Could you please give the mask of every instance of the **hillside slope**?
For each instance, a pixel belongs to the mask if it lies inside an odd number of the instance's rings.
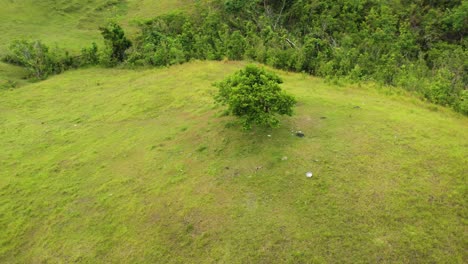
[[[243,132],[233,118],[221,116],[222,109],[213,105],[211,84],[242,67],[243,63],[195,62],[170,68],[146,70],[92,69],[71,71],[42,82],[17,89],[0,91],[0,233],[0,263],[70,262],[179,263],[263,263],[286,262],[294,263],[325,262],[423,262],[456,263],[466,262],[466,193],[468,121],[465,117],[399,95],[389,96],[372,89],[328,85],[322,79],[278,71],[285,81],[283,87],[299,100],[295,116],[283,119],[279,129]],[[306,136],[302,139],[292,135],[291,130],[303,130]],[[312,180],[305,177],[307,170],[314,173]]]
[[[57,45],[68,50],[78,51],[94,42],[101,43],[102,41],[98,28],[111,19],[123,23],[130,32],[135,32],[136,28],[132,28],[132,21],[151,18],[161,14],[179,10],[186,10],[194,5],[195,0],[160,0],[156,1],[126,0],[45,0],[38,1],[30,0],[15,1],[7,0],[0,0],[0,34],[3,38],[0,42],[0,55],[4,54],[10,42],[16,39],[42,40],[49,45]]]

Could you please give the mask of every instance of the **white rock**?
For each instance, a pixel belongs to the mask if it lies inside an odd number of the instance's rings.
[[[306,175],[307,178],[311,178],[313,175],[313,173],[311,172],[307,172]]]

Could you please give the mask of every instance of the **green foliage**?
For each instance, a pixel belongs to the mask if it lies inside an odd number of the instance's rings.
[[[57,74],[71,68],[75,68],[80,65],[79,58],[71,56],[69,52],[58,47],[55,47],[51,49],[40,41],[30,41],[22,40],[20,41],[14,41],[10,46],[8,55],[3,59],[7,62],[25,67],[28,71],[30,76],[35,79],[40,80],[46,79],[51,74]]]
[[[81,65],[97,65],[99,62],[99,58],[98,47],[96,43],[94,42],[93,42],[91,47],[89,48],[83,48],[81,54]]]
[[[466,115],[468,115],[468,90],[464,90],[460,92],[459,98],[457,98],[457,102],[455,106],[455,109],[460,112]]]
[[[99,53],[96,43],[92,43],[91,47],[82,49],[81,54],[76,56],[71,55],[69,51],[63,49],[57,46],[51,48],[39,41],[31,41],[21,40],[19,41],[15,41],[10,45],[9,52],[3,59],[5,61],[9,63],[21,66],[27,69],[30,77],[37,80],[41,80],[45,79],[52,74],[58,74],[70,69],[88,65],[95,65],[99,63]]]
[[[224,81],[214,84],[219,88],[219,92],[215,98],[217,102],[228,106],[228,111],[232,114],[241,118],[245,129],[250,129],[253,124],[275,127],[280,123],[276,114],[292,116],[293,111],[293,107],[296,103],[295,98],[281,90],[279,85],[283,82],[281,78],[275,74],[267,71],[254,65],[248,65],[246,68],[235,73]]]
[[[160,41],[158,48],[154,51],[154,55],[150,59],[153,65],[158,65],[167,66],[171,65],[178,64],[185,62],[185,56],[183,51],[182,46],[177,39],[168,38]]]
[[[225,8],[227,12],[232,13],[239,13],[249,9],[255,4],[255,1],[249,0],[225,0],[224,4],[224,8]]]
[[[452,77],[452,73],[446,69],[439,69],[433,78],[431,83],[426,87],[428,88],[424,90],[425,94],[424,95],[432,102],[442,105],[453,105],[454,99],[454,95],[451,90],[452,89],[451,82]]]
[[[80,56],[72,56],[69,51],[63,49],[56,46],[51,48],[39,41],[31,41],[22,40],[18,41],[15,41],[10,45],[9,52],[4,58],[5,61],[14,64],[22,66],[26,68],[31,78],[38,80],[46,79],[50,74],[58,74],[69,69],[77,68],[81,66],[98,64],[99,60],[98,47],[94,42],[91,47],[83,49]]]
[[[467,1],[420,1],[412,2],[368,0],[364,1],[335,0],[329,1],[305,0],[301,1],[281,0],[274,1],[214,0],[209,3],[197,5],[196,10],[190,13],[170,13],[139,23],[141,32],[137,35],[134,45],[126,38],[123,29],[113,22],[100,29],[107,45],[98,56],[97,45],[82,51],[80,65],[96,64],[99,59],[102,64],[113,66],[123,61],[129,65],[165,66],[182,63],[194,59],[207,60],[221,60],[225,58],[233,60],[249,59],[281,69],[303,72],[327,78],[344,78],[355,81],[368,80],[392,86],[400,86],[432,102],[458,109],[459,98],[468,85],[468,57],[466,37],[467,32],[466,21]],[[51,72],[59,72],[60,68],[73,67],[76,63],[71,56],[59,52],[62,63]],[[31,69],[37,69],[35,75],[47,76],[44,60],[39,59]]]
[[[15,41],[10,45],[9,49],[9,53],[5,59],[5,61],[15,64],[23,66],[27,69],[31,76],[37,79],[45,79],[49,74],[53,72],[54,65],[49,53],[49,48],[40,41],[34,41],[30,42],[23,40],[19,41]]]
[[[111,21],[106,27],[101,27],[100,30],[103,37],[106,45],[108,49],[109,61],[112,65],[124,61],[125,57],[125,51],[132,46],[131,41],[126,38],[124,31],[121,26]]]
[[[246,41],[245,39],[240,32],[241,31],[235,30],[230,36],[228,40],[227,47],[227,55],[229,59],[234,60],[240,60],[242,59],[245,52],[246,45]]]
[[[190,23],[186,23],[186,16],[176,13],[155,18],[140,25],[141,34],[137,39],[135,50],[130,55],[129,62],[136,64],[146,64],[156,66],[166,66],[183,63],[193,57],[193,45],[194,39],[193,30]]]

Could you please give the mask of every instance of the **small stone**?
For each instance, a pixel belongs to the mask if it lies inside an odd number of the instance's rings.
[[[306,175],[307,178],[311,178],[313,175],[313,173],[311,172],[307,172]]]
[[[269,137],[271,137],[271,135],[266,135]]]
[[[301,131],[297,131],[296,134],[296,136],[300,137],[304,137],[306,135]]]
[[[285,161],[289,158],[287,156],[283,156],[281,159],[283,161]]]

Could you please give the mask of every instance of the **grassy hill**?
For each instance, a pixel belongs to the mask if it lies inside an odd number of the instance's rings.
[[[6,53],[9,46],[13,40],[40,40],[52,47],[58,46],[72,52],[79,52],[82,48],[90,46],[93,41],[100,45],[103,41],[98,29],[110,20],[117,21],[123,25],[131,38],[138,31],[135,22],[144,19],[148,19],[169,12],[190,11],[197,1],[191,0],[160,0],[156,1],[144,0],[99,0],[95,1],[69,0],[44,0],[40,1],[26,0],[18,1],[0,0],[0,33],[2,37],[0,41],[0,58]],[[21,86],[28,83],[26,79],[27,73],[20,68],[0,62],[0,87],[5,86],[10,82],[14,82],[14,86]]]
[[[468,213],[466,205],[468,165],[468,123],[466,118],[447,109],[422,102],[398,89],[377,88],[370,85],[336,85],[307,75],[276,71],[286,81],[282,86],[299,100],[294,116],[281,119],[281,128],[243,131],[235,118],[223,116],[223,108],[215,106],[212,97],[216,89],[211,85],[244,66],[246,62],[193,62],[169,68],[132,70],[93,68],[70,71],[35,84],[25,80],[25,69],[0,62],[0,87],[12,81],[20,88],[0,90],[0,263],[367,263],[372,262],[397,263],[464,263],[468,262],[466,229]],[[94,1],[66,0],[21,1],[0,0],[0,56],[14,39],[41,39],[50,46],[57,45],[75,52],[95,41],[102,42],[98,27],[110,20],[117,20],[131,37],[136,33],[135,21],[173,11],[191,11],[197,0],[98,0]],[[296,129],[305,132],[304,139],[294,136]],[[304,176],[309,170],[315,175],[310,180]]]
[[[331,85],[318,78],[278,71],[285,81],[283,87],[299,99],[295,117],[283,119],[279,129],[243,132],[233,118],[221,116],[222,108],[215,107],[211,96],[215,90],[210,84],[243,67],[244,63],[195,62],[165,69],[131,70],[93,68],[67,72],[44,81],[17,89],[0,91],[0,251],[1,263],[77,262],[164,263],[220,263],[407,262],[463,263],[467,261],[466,244],[466,192],[468,123],[465,117],[402,95],[388,95],[384,89]],[[291,130],[302,130],[306,135],[303,139],[292,135]],[[307,170],[314,173],[312,180],[305,177]]]
[[[135,32],[132,22],[141,19],[147,19],[165,13],[180,10],[187,10],[194,5],[195,0],[160,0],[156,1],[144,0],[84,0],[43,0],[39,1],[29,0],[16,1],[6,0],[0,0],[0,34],[3,38],[0,42],[0,54],[4,53],[11,41],[15,39],[40,39],[50,45],[58,45],[77,52],[94,41],[100,43],[102,40],[98,28],[111,19],[123,23],[130,32]]]

